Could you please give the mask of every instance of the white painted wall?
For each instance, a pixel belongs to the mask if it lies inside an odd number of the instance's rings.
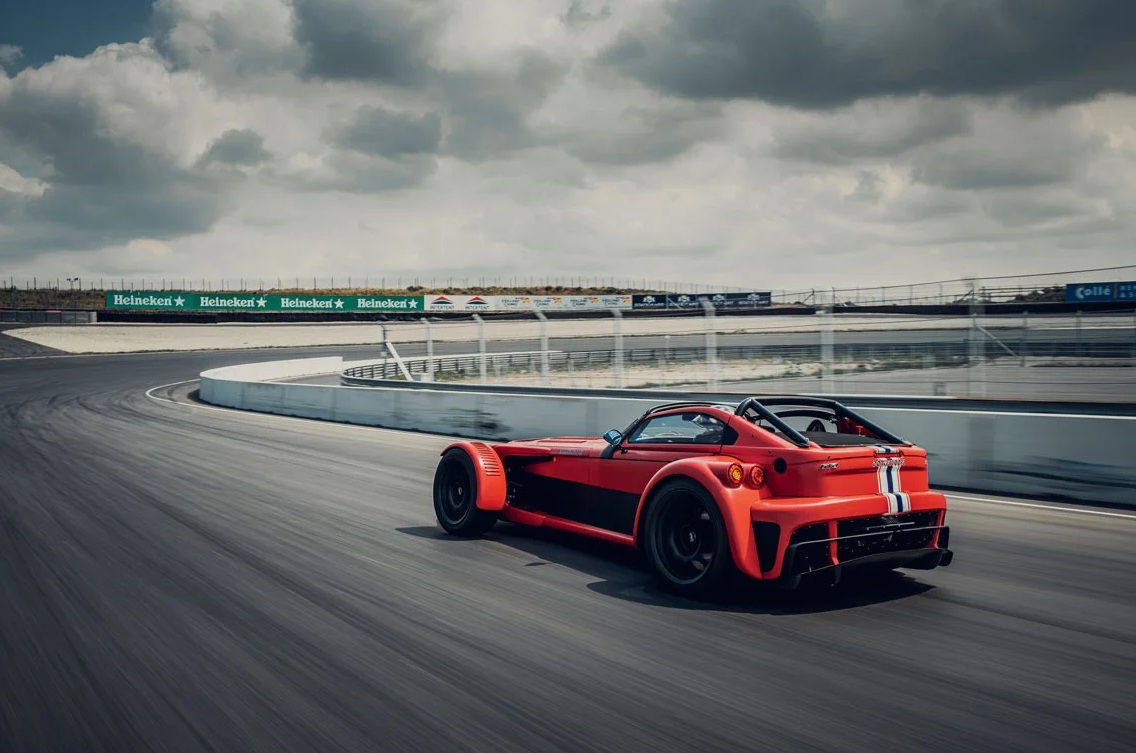
[[[274,362],[225,367],[201,373],[200,396],[206,402],[240,409],[398,429],[497,440],[560,435],[599,436],[612,427],[621,429],[658,400],[597,396],[520,395],[470,391],[294,384],[263,381],[337,372],[351,365],[338,357]],[[1061,496],[1087,502],[1107,502],[1136,506],[1136,418],[1127,417],[951,411],[896,408],[858,408],[866,416],[929,451],[932,484],[1000,493]]]

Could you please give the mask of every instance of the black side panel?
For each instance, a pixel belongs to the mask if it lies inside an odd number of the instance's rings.
[[[763,572],[767,572],[772,569],[776,561],[780,536],[780,525],[771,522],[755,521],[753,525],[760,566]]]
[[[635,515],[639,500],[638,496],[630,493],[618,492],[581,483],[561,480],[519,471],[511,477],[513,495],[511,503],[517,507],[546,513],[561,518],[632,536]]]

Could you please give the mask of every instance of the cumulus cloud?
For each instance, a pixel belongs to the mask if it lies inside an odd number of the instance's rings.
[[[272,155],[263,147],[263,137],[254,131],[246,129],[230,129],[213,141],[199,162],[204,165],[215,163],[252,166],[268,160]]]
[[[23,51],[21,47],[10,44],[0,44],[0,68],[7,69],[12,69],[20,62],[23,57]]]
[[[349,122],[334,129],[331,138],[334,143],[343,148],[371,155],[393,156],[436,152],[442,139],[441,118],[432,111],[421,115],[394,111],[380,107],[361,107]]]
[[[198,71],[213,81],[223,85],[237,83],[243,78],[271,75],[298,70],[303,62],[303,54],[293,36],[294,17],[291,5],[285,0],[155,0],[151,22],[155,48],[177,69]]]
[[[879,101],[862,102],[821,118],[806,113],[786,115],[775,129],[774,153],[781,158],[835,165],[847,164],[863,160],[894,157],[928,145],[968,134],[972,128],[972,111],[968,106],[956,100],[946,101],[920,97],[905,102]]]
[[[207,230],[222,211],[224,187],[212,178],[195,170],[188,162],[186,151],[193,146],[192,130],[174,122],[195,103],[195,84],[176,80],[152,49],[139,44],[109,47],[85,59],[63,58],[37,69],[25,69],[0,92],[0,161],[26,178],[43,184],[40,195],[24,197],[3,228],[2,255],[13,256],[55,247],[97,247],[141,235],[167,238]]]
[[[1103,138],[1086,130],[1069,111],[1037,117],[1010,110],[990,110],[980,115],[973,138],[957,140],[921,150],[910,158],[914,180],[923,184],[957,190],[1018,189],[1067,184],[1076,180],[1080,170],[1094,161],[1104,147]]]
[[[441,98],[445,105],[449,129],[445,143],[447,151],[464,159],[476,160],[488,158],[538,144],[541,138],[529,128],[527,121],[530,114],[545,101],[566,74],[566,67],[546,55],[534,50],[524,50],[502,67],[451,71],[438,80]]]
[[[150,37],[0,76],[0,254],[9,275],[59,265],[83,274],[343,276],[511,276],[521,269],[554,276],[668,279],[764,288],[909,281],[915,270],[940,278],[959,270],[998,272],[1113,263],[1129,245],[1136,226],[1126,209],[1136,198],[1136,100],[1132,95],[1132,13],[1122,2],[1037,0],[1028,9],[1016,0],[619,0],[155,0]],[[880,270],[879,258],[904,259]]]
[[[128,252],[156,257],[168,256],[172,253],[172,249],[168,244],[161,241],[150,238],[134,238],[127,245]]]
[[[307,54],[306,72],[317,77],[341,80],[363,80],[405,86],[420,82],[430,71],[429,55],[431,39],[444,19],[445,7],[435,0],[387,0],[377,3],[366,3],[355,0],[294,0],[295,37]]]
[[[666,6],[662,20],[652,27],[630,29],[603,55],[607,64],[659,90],[696,99],[751,98],[799,108],[834,108],[868,97],[934,95],[1011,96],[1040,106],[1085,101],[1107,92],[1136,92],[1136,4],[1114,0],[963,1],[953,0],[836,0],[678,0]]]

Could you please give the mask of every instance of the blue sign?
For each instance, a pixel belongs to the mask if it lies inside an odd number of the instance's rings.
[[[1136,282],[1123,282],[1115,283],[1109,282],[1107,283],[1083,283],[1066,285],[1065,298],[1066,302],[1107,302],[1121,300],[1136,300]]]

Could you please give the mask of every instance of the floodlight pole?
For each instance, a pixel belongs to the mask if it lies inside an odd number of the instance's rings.
[[[484,321],[478,314],[474,313],[471,317],[478,323],[479,359],[479,368],[480,384],[487,384],[486,342],[484,331]]]
[[[540,309],[533,312],[540,322],[541,377],[541,385],[548,386],[550,380],[549,371],[550,366],[549,361],[549,347],[547,327],[547,318]]]

